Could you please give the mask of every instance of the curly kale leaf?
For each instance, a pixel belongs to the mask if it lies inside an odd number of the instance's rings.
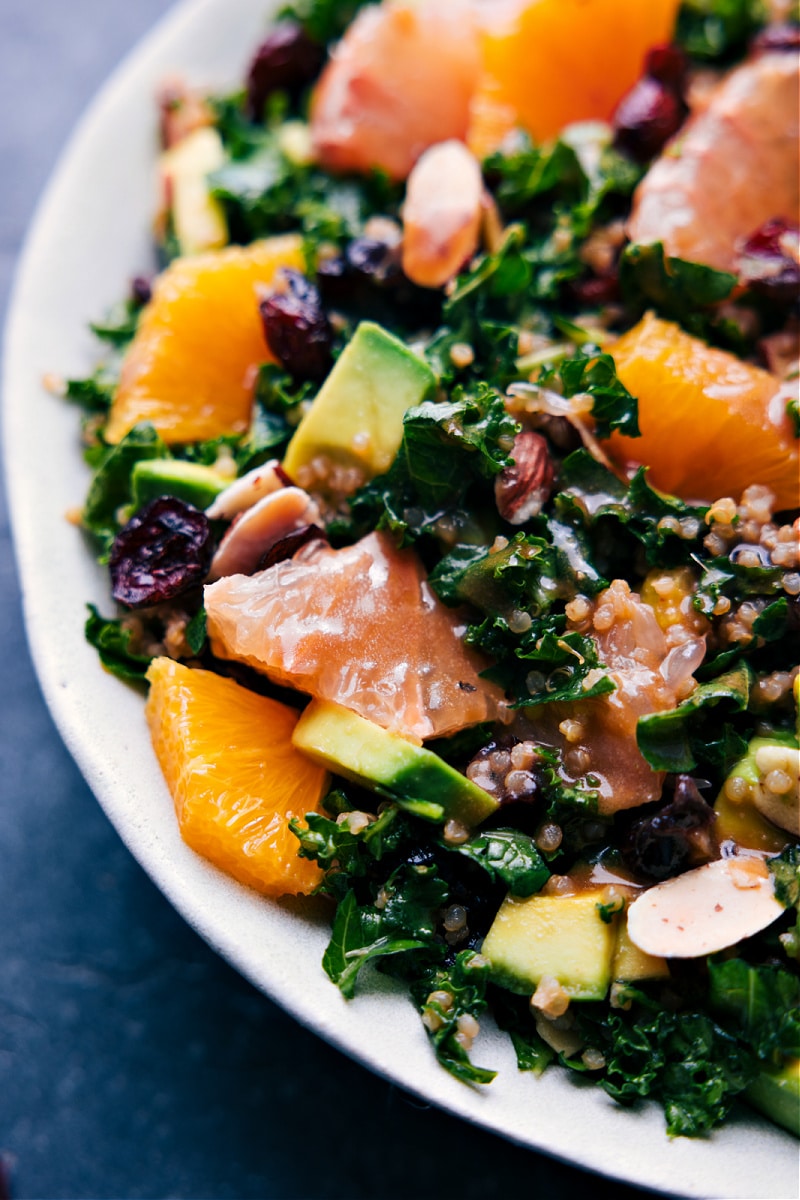
[[[796,1057],[800,1054],[800,978],[795,974],[774,965],[751,965],[739,957],[725,961],[709,961],[709,997],[711,1007],[737,1036],[741,1038],[762,1061],[774,1061],[775,1056]]]
[[[278,19],[293,19],[302,24],[310,38],[324,45],[340,38],[354,19],[358,11],[369,0],[294,0],[294,2],[282,7],[278,14]]]
[[[120,678],[129,682],[142,682],[153,655],[143,653],[135,647],[134,631],[123,620],[114,618],[110,619],[103,618],[93,605],[88,605],[89,614],[84,629],[86,639],[98,652],[101,661],[107,669]]]
[[[544,368],[536,382],[541,386],[551,388],[568,398],[582,392],[592,397],[593,404],[592,411],[597,436],[606,439],[614,429],[630,437],[639,436],[638,415],[638,403],[618,377],[613,356],[589,347],[580,350],[553,366]]]
[[[241,97],[233,97],[216,104],[217,126],[225,143],[229,159],[209,176],[210,191],[223,205],[233,241],[243,242],[287,232],[299,232],[305,237],[307,257],[314,263],[321,242],[341,244],[359,236],[367,219],[375,214],[396,212],[400,197],[399,190],[378,173],[358,179],[330,176],[313,166],[295,161],[285,153],[281,144],[279,130],[249,123],[242,112]]]
[[[702,569],[694,600],[694,608],[710,617],[722,595],[734,600],[744,595],[758,595],[767,596],[778,595],[782,590],[782,568],[769,565],[752,566],[741,564],[735,550],[728,556],[718,556],[709,560],[693,554],[693,559]],[[759,629],[759,636],[765,636]],[[766,622],[771,622],[771,618],[766,618]]]
[[[515,1051],[518,1069],[540,1075],[544,1070],[556,1057],[555,1051],[540,1038],[535,1028],[528,998],[515,995],[503,989],[497,988],[491,996],[492,1013],[499,1028],[509,1035]]]
[[[708,61],[728,61],[737,57],[742,53],[751,37],[768,20],[768,9],[763,0],[684,0],[678,15],[676,40],[691,56]]]
[[[171,457],[170,451],[152,425],[143,423],[136,426],[118,443],[105,450],[92,477],[82,513],[82,524],[96,539],[102,557],[107,553],[113,540],[120,528],[120,515],[132,501],[132,474],[135,464],[141,460]]]
[[[562,614],[553,614],[533,622],[526,632],[518,634],[511,630],[506,620],[500,617],[488,617],[481,624],[469,626],[466,642],[484,651],[495,663],[485,671],[485,676],[503,687],[512,701],[512,707],[524,707],[551,702],[571,701],[603,695],[616,689],[613,680],[603,671],[594,639],[566,629],[566,617]]]
[[[768,866],[775,879],[775,893],[778,900],[786,906],[800,908],[800,847],[791,844],[780,854],[768,860]]]
[[[472,950],[462,950],[456,957],[452,965],[447,967],[433,967],[424,973],[412,986],[412,994],[419,1007],[439,1063],[460,1081],[472,1084],[488,1084],[496,1076],[495,1071],[475,1066],[457,1036],[461,1018],[467,1015],[477,1019],[487,1009],[486,990],[489,979],[490,963]],[[444,1002],[445,993],[450,1000]]]
[[[331,939],[322,959],[322,965],[331,980],[338,985],[344,996],[349,999],[354,995],[358,975],[367,962],[382,957],[425,948],[428,942],[423,939],[385,931],[380,915],[374,908],[358,905],[354,891],[349,891],[338,905],[333,924]]]
[[[631,1010],[600,1014],[587,1006],[579,1015],[579,1025],[588,1044],[602,1050],[607,1064],[600,1084],[620,1104],[629,1105],[641,1098],[652,1098],[660,1102],[665,1113],[670,1136],[699,1136],[707,1133],[725,1119],[736,1096],[740,1094],[757,1073],[756,1059],[738,1040],[705,1014],[698,1012],[653,1011],[649,1005],[636,1003]]]
[[[560,475],[560,491],[555,500],[556,513],[574,527],[583,527],[592,532],[602,523],[621,526],[626,533],[643,547],[648,565],[669,567],[691,562],[702,547],[703,522],[707,508],[693,505],[658,491],[647,482],[646,468],[639,468],[628,486],[584,450],[576,450],[564,460]],[[615,536],[606,540],[606,545],[596,553],[594,561],[605,576],[625,575],[625,560],[630,558],[630,543]]]
[[[549,878],[550,874],[532,838],[518,830],[507,828],[498,828],[474,835],[466,842],[460,845],[451,845],[440,839],[439,844],[444,850],[465,857],[479,866],[494,880],[502,882],[513,896],[526,897],[540,891]]]
[[[374,865],[393,852],[411,835],[408,820],[398,807],[388,804],[375,820],[353,833],[346,822],[339,824],[336,820],[319,813],[308,813],[303,820],[294,817],[290,822],[290,828],[300,843],[298,851],[299,856],[316,862],[325,874],[317,890],[340,900],[355,882],[363,879],[372,873]],[[329,811],[347,812],[351,806],[344,794],[336,791],[326,797],[325,804]]]
[[[449,402],[427,402],[408,410],[404,418],[402,443],[398,455],[387,473],[374,479],[352,497],[350,522],[335,525],[332,532],[358,536],[376,527],[387,528],[409,541],[434,530],[441,517],[448,513],[458,523],[470,520],[462,506],[469,489],[488,491],[493,477],[509,463],[508,453],[518,426],[507,413],[501,397],[492,389],[482,384],[474,391],[456,388]]]
[[[746,710],[753,682],[753,673],[747,664],[741,663],[736,667],[705,683],[700,684],[691,695],[674,709],[641,717],[637,724],[637,742],[639,749],[653,769],[679,773],[693,770],[700,760],[705,761],[706,723],[709,718],[709,711],[713,709],[713,725],[719,726],[719,706],[729,712],[738,713]]]

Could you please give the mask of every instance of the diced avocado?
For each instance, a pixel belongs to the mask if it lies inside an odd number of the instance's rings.
[[[612,975],[611,969],[616,940],[615,924],[603,921],[599,909],[604,897],[603,889],[596,889],[571,895],[536,895],[523,899],[506,896],[482,945],[482,953],[491,963],[493,981],[513,992],[531,996],[544,976],[554,978],[571,998],[577,1000],[600,1000],[606,995]]]
[[[314,699],[305,709],[296,726],[292,738],[294,745],[315,762],[348,779],[380,793],[419,815],[434,820],[455,819],[467,826],[473,826],[493,813],[499,807],[496,800],[433,753],[337,704]]]
[[[419,404],[433,393],[436,381],[432,370],[398,339],[374,323],[362,322],[336,362],[309,410],[298,426],[289,444],[283,466],[287,473],[302,486],[312,486],[312,481],[304,477],[314,460],[328,460],[332,466],[352,468],[352,486],[340,487],[332,480],[328,491],[354,491],[362,483],[388,470],[401,444],[403,417],[408,408]],[[313,488],[326,491],[324,482],[314,478]]]
[[[762,1071],[746,1090],[745,1095],[749,1102],[776,1123],[800,1138],[800,1058],[792,1058],[781,1068],[770,1071]]]
[[[622,917],[618,923],[616,931],[616,940],[611,969],[612,980],[629,983],[647,979],[665,978],[669,976],[669,969],[664,958],[648,954],[641,950],[629,939],[626,921]]]
[[[204,510],[230,483],[210,467],[177,459],[142,459],[134,465],[131,476],[132,496],[134,511],[162,495],[174,496]]]
[[[174,232],[182,254],[189,255],[224,246],[228,241],[228,229],[222,205],[210,192],[207,176],[225,163],[225,153],[220,135],[216,129],[206,126],[193,131],[160,156],[159,165],[164,188],[166,205],[171,214]]]
[[[790,734],[774,734],[769,737],[757,737],[751,740],[746,753],[731,770],[715,803],[716,820],[715,831],[719,841],[731,840],[746,848],[778,854],[792,839],[800,834],[800,798],[798,794],[798,771],[800,756],[797,739]],[[775,792],[769,784],[780,780],[782,790]]]

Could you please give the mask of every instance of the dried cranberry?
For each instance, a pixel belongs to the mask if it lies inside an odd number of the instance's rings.
[[[257,49],[249,67],[246,83],[246,102],[248,115],[255,121],[263,119],[265,103],[270,94],[278,90],[296,93],[316,77],[324,61],[324,50],[319,44],[311,39],[299,23],[291,20],[283,20],[275,25],[266,39]]]
[[[274,294],[259,303],[265,337],[268,347],[279,362],[297,380],[319,381],[328,373],[332,362],[333,331],[323,307],[318,289],[297,271],[284,269],[282,273],[288,284],[287,291]]]
[[[318,267],[317,280],[326,302],[356,317],[364,316],[380,322],[400,322],[410,330],[437,326],[441,317],[442,295],[436,290],[418,287],[402,272],[400,247],[375,238],[359,237],[350,242],[341,256],[321,262]]]
[[[662,83],[678,94],[682,94],[688,69],[688,59],[681,47],[673,44],[664,44],[653,48],[648,52],[645,62],[645,75]]]
[[[151,282],[146,276],[135,276],[131,282],[131,298],[136,305],[143,306],[149,302],[152,296]]]
[[[303,546],[312,541],[320,539],[327,540],[325,532],[317,525],[309,524],[291,532],[268,548],[258,564],[258,570],[264,570],[291,557]]]
[[[739,252],[738,267],[740,281],[751,291],[779,305],[785,306],[800,298],[800,264],[797,260],[800,231],[797,225],[780,218],[773,218],[765,223],[743,243]]]
[[[655,156],[682,125],[687,110],[680,96],[669,86],[657,79],[646,76],[639,80],[620,102],[611,120],[615,131],[615,144],[639,161],[646,161]]]
[[[673,801],[660,807],[655,813],[640,817],[633,821],[622,844],[623,857],[632,870],[648,879],[661,880],[679,874],[687,868],[712,859],[717,853],[717,844],[713,833],[714,811],[702,798],[694,780],[686,775],[678,775],[675,780]]]
[[[353,271],[380,284],[390,284],[401,279],[402,275],[399,249],[379,240],[362,237],[351,241],[346,249],[346,261]]]
[[[775,23],[767,26],[758,33],[751,45],[751,50],[756,54],[771,52],[787,52],[796,51],[800,46],[800,25],[796,23]]]
[[[213,551],[213,540],[210,522],[203,512],[175,497],[161,496],[142,508],[118,534],[112,546],[109,562],[114,600],[130,608],[144,607],[171,599],[200,584],[208,573]]]
[[[620,289],[618,276],[615,271],[601,276],[593,275],[581,280],[574,280],[569,283],[568,290],[576,302],[582,306],[599,307],[620,300]]]

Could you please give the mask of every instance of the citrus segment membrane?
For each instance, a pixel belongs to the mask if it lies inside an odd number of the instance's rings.
[[[462,644],[467,625],[459,611],[445,607],[433,592],[415,552],[397,549],[391,536],[377,532],[340,551],[316,541],[290,559],[252,576],[234,575],[205,587],[205,604],[212,649],[218,656],[239,660],[268,675],[275,682],[335,702],[388,729],[419,740],[446,735],[497,716],[503,693],[478,675],[487,664]]]
[[[746,487],[755,484],[768,487],[775,493],[777,511],[800,505],[800,469],[798,465],[798,443],[785,407],[791,391],[772,374],[686,333],[677,325],[648,314],[635,327],[623,335],[610,347],[621,381],[638,400],[641,438],[629,438],[614,432],[607,447],[614,460],[624,466],[644,465],[650,468],[649,481],[661,490],[694,502],[710,502],[728,495],[738,500]]]
[[[154,748],[173,798],[182,838],[191,848],[242,883],[270,896],[309,894],[322,877],[315,863],[298,857],[298,844],[287,823],[293,817],[303,818],[308,811],[320,811],[320,803],[328,788],[328,773],[295,749],[291,740],[299,714],[296,710],[243,688],[230,679],[162,657],[154,659],[146,675],[150,685],[146,711]]]
[[[177,259],[156,279],[151,300],[142,313],[136,333],[124,359],[105,434],[106,441],[117,444],[138,422],[150,422],[169,445],[244,433],[250,425],[255,369],[269,357],[258,307],[259,287],[269,287],[280,268],[304,269],[300,237],[293,235],[262,240],[245,247],[233,246],[194,257]]]

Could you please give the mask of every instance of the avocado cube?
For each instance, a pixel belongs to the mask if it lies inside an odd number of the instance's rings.
[[[341,490],[338,486],[307,476],[315,459],[328,460],[332,466],[353,468],[353,486],[344,490],[353,491],[364,482],[388,470],[401,445],[404,413],[411,407],[419,404],[433,393],[436,381],[432,370],[401,341],[374,323],[362,322],[338,359],[308,411],[298,426],[288,446],[283,466],[290,477],[302,486],[313,486],[315,490]]]
[[[780,851],[800,834],[800,799],[798,795],[798,739],[789,734],[774,733],[769,737],[755,737],[750,742],[746,753],[732,768],[715,803],[715,833],[720,842],[731,840],[740,846],[772,854]],[[794,787],[778,794],[772,792],[766,784],[771,772],[776,770],[794,780]]]
[[[176,459],[149,459],[139,461],[134,465],[131,476],[131,484],[134,512],[160,496],[167,495],[176,497],[203,511],[230,483],[211,468],[199,464]]]
[[[498,801],[433,753],[333,702],[313,700],[300,717],[292,737],[293,744],[316,763],[349,780],[378,792],[420,816],[434,820],[455,819],[467,826],[475,825],[497,809]]]
[[[611,979],[611,967],[616,939],[614,923],[607,923],[601,918],[600,909],[605,894],[601,888],[570,895],[536,895],[522,899],[509,895],[504,900],[484,941],[481,953],[490,960],[492,978],[497,984],[515,993],[531,995],[545,976],[555,978],[571,999],[578,1000],[600,1000],[605,996]]]
[[[781,1067],[770,1071],[763,1070],[744,1092],[749,1102],[776,1123],[787,1129],[796,1136],[800,1138],[800,1058],[792,1058]]]
[[[225,246],[228,241],[228,228],[222,204],[211,193],[207,176],[225,164],[226,157],[221,137],[217,130],[209,126],[203,126],[193,131],[159,156],[159,165],[167,206],[171,212],[173,229],[182,255],[190,255]]]
[[[665,978],[669,976],[669,969],[665,958],[648,954],[641,950],[631,941],[627,931],[627,924],[624,918],[619,920],[616,932],[616,939],[612,964],[612,979],[618,982],[630,983],[648,979]]]

